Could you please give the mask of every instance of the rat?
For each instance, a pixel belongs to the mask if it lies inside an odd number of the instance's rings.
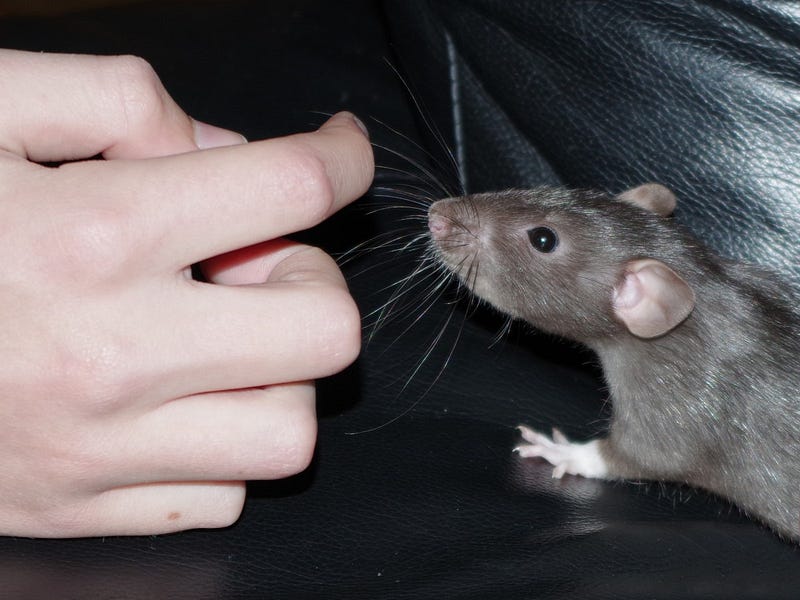
[[[678,482],[706,489],[727,499],[786,538],[800,542],[800,318],[796,292],[768,269],[719,257],[671,218],[677,199],[668,188],[651,182],[614,196],[602,192],[549,187],[478,194],[438,200],[428,208],[430,246],[437,261],[479,297],[501,311],[542,331],[582,343],[598,356],[608,390],[612,413],[605,437],[575,443],[554,427],[552,437],[521,424],[522,443],[514,450],[522,457],[540,457],[552,464],[555,479],[567,474],[612,480],[645,480]]]

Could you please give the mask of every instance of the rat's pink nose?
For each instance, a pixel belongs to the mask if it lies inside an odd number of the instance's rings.
[[[441,215],[433,212],[429,213],[428,224],[430,232],[434,239],[440,239],[448,234],[450,230],[450,225],[448,220]]]

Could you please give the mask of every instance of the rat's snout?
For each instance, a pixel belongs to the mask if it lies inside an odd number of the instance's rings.
[[[450,220],[436,210],[436,206],[434,204],[429,211],[428,218],[428,224],[429,230],[434,240],[439,240],[445,237],[450,233],[451,227]]]

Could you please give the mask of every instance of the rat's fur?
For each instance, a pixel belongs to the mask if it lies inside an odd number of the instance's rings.
[[[435,253],[468,287],[497,308],[540,329],[581,342],[598,354],[608,384],[613,410],[608,436],[596,444],[609,478],[664,480],[683,482],[717,492],[784,535],[800,541],[800,316],[792,289],[766,270],[721,259],[667,218],[632,203],[600,193],[542,188],[452,198],[435,203],[428,214],[440,223],[440,231],[431,237]],[[620,286],[629,263],[653,258],[667,266],[693,291],[695,304],[689,316],[665,334],[645,340],[632,334],[614,306],[614,290]],[[533,248],[526,232],[541,225],[556,231],[560,242],[553,253],[541,253]]]

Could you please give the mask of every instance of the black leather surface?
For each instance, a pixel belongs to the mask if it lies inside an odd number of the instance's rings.
[[[358,364],[319,385],[320,437],[316,461],[306,473],[286,481],[253,483],[242,519],[228,530],[190,532],[168,536],[55,541],[0,538],[0,596],[99,598],[795,598],[800,584],[799,551],[705,493],[669,485],[612,484],[573,477],[552,481],[549,466],[511,455],[518,421],[545,428],[557,423],[574,438],[601,432],[607,414],[600,383],[581,354],[518,328],[493,345],[503,320],[482,311],[469,315],[441,299],[415,323],[408,317],[389,322],[369,339]],[[680,217],[720,247],[796,270],[796,98],[797,33],[793,6],[723,2],[386,2],[387,21],[380,5],[363,0],[344,3],[300,2],[157,3],[38,19],[0,19],[0,38],[5,46],[67,51],[132,52],[150,59],[177,100],[195,117],[239,130],[253,138],[307,129],[323,119],[313,111],[329,112],[346,107],[367,118],[376,144],[429,160],[389,126],[416,140],[430,137],[384,56],[400,64],[437,126],[449,136],[455,119],[471,189],[551,182],[620,188],[650,178],[670,183],[686,201]],[[384,287],[414,269],[413,251],[393,260],[387,250],[373,252],[344,266],[364,314],[383,304],[392,292]],[[377,234],[401,230],[403,210],[368,214],[369,198],[307,236],[334,252]],[[380,151],[379,183],[396,189],[414,182],[410,163]],[[444,337],[417,370],[421,358],[440,330]]]
[[[799,183],[800,167],[800,9],[797,3],[771,0],[726,0],[707,2],[618,0],[613,2],[526,0],[398,0],[386,2],[393,16],[397,43],[423,93],[438,97],[431,104],[438,122],[452,121],[449,98],[459,99],[458,123],[469,187],[474,191],[549,183],[619,191],[653,179],[672,188],[679,196],[679,218],[725,255],[773,265],[800,283]]]

